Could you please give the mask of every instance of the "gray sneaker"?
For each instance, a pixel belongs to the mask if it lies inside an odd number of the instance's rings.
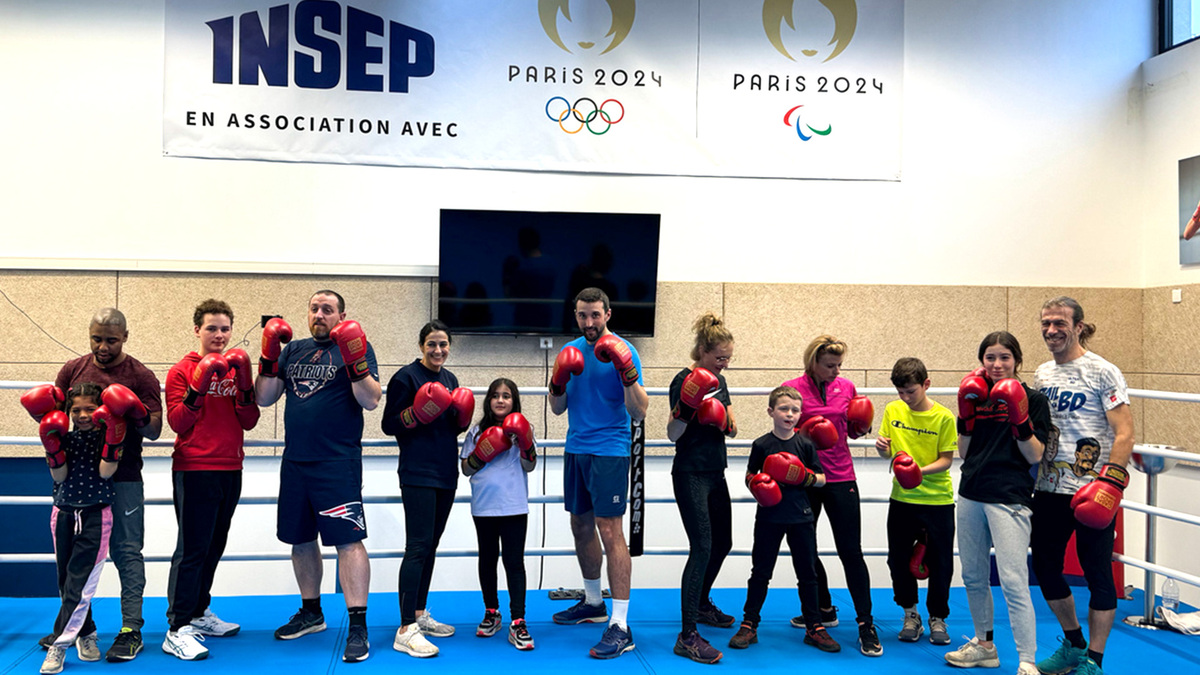
[[[423,634],[430,637],[450,637],[456,632],[453,626],[439,622],[432,617],[431,613],[427,610],[424,614],[419,615],[416,622]]]
[[[76,641],[76,646],[79,657],[81,661],[92,662],[99,661],[101,657],[98,642],[98,636],[96,632],[92,632],[91,634],[83,636],[79,636]]]
[[[47,654],[40,669],[41,675],[53,675],[62,671],[66,652],[66,648],[51,645],[47,650]]]
[[[922,618],[918,612],[906,612],[903,621],[903,625],[898,634],[898,640],[906,642],[916,642],[922,635],[924,630]]]
[[[944,618],[931,617],[929,621],[929,642],[935,645],[943,646],[951,644],[951,640],[948,634],[946,624]]]
[[[977,638],[971,638],[969,641],[956,650],[946,653],[943,657],[950,665],[965,668],[975,667],[998,668],[1000,664],[997,651],[994,645],[990,648],[980,645]]]

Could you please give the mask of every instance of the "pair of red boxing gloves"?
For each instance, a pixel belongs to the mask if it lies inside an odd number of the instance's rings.
[[[469,388],[457,387],[452,392],[439,382],[428,382],[417,389],[413,404],[400,412],[400,419],[406,429],[414,429],[420,425],[428,425],[437,419],[448,410],[453,409],[458,429],[463,430],[469,427],[474,413],[475,402],[473,394]]]
[[[626,388],[638,382],[639,372],[634,362],[632,352],[627,344],[615,335],[608,334],[600,337],[594,345],[594,354],[599,361],[613,364],[623,384]],[[549,384],[550,394],[556,397],[563,397],[566,392],[566,386],[572,376],[581,375],[584,369],[584,358],[582,352],[574,346],[566,346],[556,357]]]
[[[149,413],[144,405],[131,390],[123,385],[114,383],[105,388],[101,395],[102,403],[92,414],[92,421],[105,430],[105,444],[101,451],[101,457],[104,461],[119,462],[126,433],[126,418],[130,418],[136,427],[141,428],[149,424]],[[60,388],[50,383],[33,388],[21,396],[21,403],[34,420],[39,421],[39,436],[46,452],[48,465],[53,469],[63,466],[66,462],[66,454],[61,447],[62,441],[69,430],[69,417],[59,406],[65,401],[65,396]]]
[[[221,381],[231,369],[235,374],[235,382],[238,392],[235,405],[246,406],[254,404],[254,384],[250,358],[244,350],[235,348],[223,353],[210,353],[201,358],[194,368],[188,380],[188,389],[183,402],[184,406],[193,411],[198,411],[202,407],[204,398],[209,391],[212,383]]]
[[[671,412],[672,418],[686,423],[695,420],[701,424],[714,427],[727,435],[733,434],[735,430],[725,405],[714,397],[708,397],[720,388],[719,378],[706,369],[697,367],[686,376],[681,385],[679,400]]]
[[[782,499],[782,490],[779,484],[811,487],[816,482],[816,474],[803,463],[796,455],[786,452],[778,452],[765,457],[761,473],[747,475],[747,485],[758,503],[765,507],[776,506]]]
[[[849,402],[846,415],[847,419],[847,435],[852,438],[858,438],[870,432],[873,424],[874,408],[870,399],[865,396],[860,395],[852,398]],[[822,415],[814,415],[796,427],[796,431],[808,437],[820,451],[834,447],[840,438],[836,426]]]
[[[349,376],[352,381],[358,381],[367,377],[370,373],[367,359],[368,343],[361,325],[354,320],[342,320],[328,334],[338,347]],[[278,377],[278,359],[282,350],[282,345],[290,342],[293,336],[292,328],[282,318],[274,317],[269,320],[263,329],[259,367],[259,375],[266,377]]]
[[[515,443],[519,449],[522,459],[529,461],[534,460],[534,437],[531,425],[521,413],[513,412],[506,416],[501,425],[489,427],[481,433],[472,452],[467,458],[468,464],[477,471],[501,454],[509,450]]]

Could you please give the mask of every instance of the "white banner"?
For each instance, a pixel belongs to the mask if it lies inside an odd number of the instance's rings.
[[[899,180],[903,57],[903,3],[896,0],[544,0],[513,3],[306,0],[283,4],[252,0],[194,1],[166,0],[164,155],[394,165],[609,173]]]

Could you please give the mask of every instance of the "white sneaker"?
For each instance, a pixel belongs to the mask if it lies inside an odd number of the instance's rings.
[[[208,656],[209,651],[200,643],[204,641],[204,636],[200,634],[196,628],[189,624],[176,631],[168,631],[162,646],[163,651],[186,661],[203,660]]]
[[[994,645],[990,648],[980,645],[977,638],[972,638],[956,650],[946,653],[943,657],[950,665],[965,668],[975,667],[998,668],[1000,664],[997,651]]]
[[[424,658],[438,655],[440,649],[428,641],[425,637],[417,623],[414,623],[398,629],[393,644],[394,649],[418,658]]]
[[[218,637],[227,637],[235,635],[240,631],[240,625],[235,623],[224,621],[212,612],[211,609],[206,609],[202,616],[194,619],[189,623],[202,635]]]
[[[62,671],[66,652],[66,648],[52,645],[48,648],[46,656],[40,669],[40,673],[44,675],[53,675]]]
[[[433,618],[430,612],[427,611],[417,617],[417,624],[420,628],[421,632],[430,637],[450,637],[456,632],[453,626],[439,622]]]
[[[1020,662],[1017,675],[1040,675],[1040,671],[1036,667],[1034,663],[1024,662]]]
[[[76,641],[76,646],[79,657],[81,661],[92,662],[99,661],[101,656],[98,644],[98,636],[96,632],[92,632],[91,634],[78,637]]]

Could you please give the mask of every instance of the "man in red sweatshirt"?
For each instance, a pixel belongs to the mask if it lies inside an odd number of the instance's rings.
[[[166,382],[167,420],[177,435],[173,455],[173,495],[179,535],[171,566],[168,590],[169,605],[168,612],[169,629],[162,650],[186,661],[207,658],[202,636],[230,637],[238,632],[239,625],[221,620],[209,609],[214,574],[225,547],[231,522],[241,492],[244,432],[253,428],[259,420],[249,356],[243,349],[226,349],[232,338],[233,311],[226,302],[210,299],[201,303],[194,311],[194,331],[200,348],[188,354],[169,371]]]

